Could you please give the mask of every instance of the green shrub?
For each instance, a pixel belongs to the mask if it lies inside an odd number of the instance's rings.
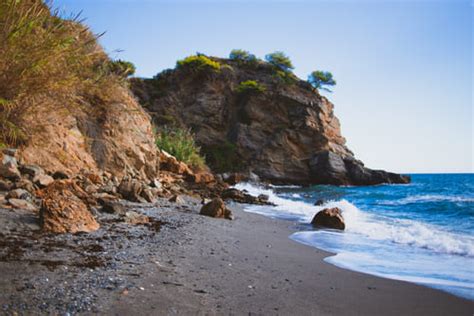
[[[272,65],[281,70],[287,72],[291,71],[294,68],[291,61],[287,55],[280,51],[278,51],[273,53],[265,55],[265,60]]]
[[[126,78],[135,74],[136,68],[134,64],[130,62],[121,60],[119,59],[120,60],[116,60],[108,62],[107,66],[109,71],[114,74],[118,75],[120,77]]]
[[[266,88],[262,85],[256,81],[252,80],[249,80],[241,82],[237,88],[237,92],[240,93],[261,93],[265,92]]]
[[[174,156],[180,161],[197,168],[202,168],[205,164],[204,158],[200,154],[200,148],[196,145],[193,134],[189,130],[166,127],[156,133],[156,143],[157,147],[169,153]]]
[[[222,173],[223,172],[236,172],[240,170],[242,165],[241,160],[237,152],[237,146],[229,141],[224,142],[219,144],[208,146],[204,149],[205,156],[208,163],[212,168],[214,172]]]
[[[229,59],[240,62],[245,62],[249,63],[256,62],[257,60],[256,56],[253,54],[251,54],[247,51],[239,49],[233,49],[230,54],[229,57]]]
[[[313,71],[308,77],[308,82],[315,88],[324,90],[329,92],[333,92],[331,90],[325,87],[326,86],[332,86],[336,85],[336,81],[333,78],[333,77],[332,73],[325,71]]]
[[[281,70],[277,70],[274,75],[275,78],[280,81],[287,85],[296,83],[298,80],[298,79],[292,72],[288,72]]]
[[[177,62],[177,69],[187,69],[196,72],[207,70],[218,72],[222,65],[218,62],[213,60],[206,56],[202,55],[193,55],[186,58]]]

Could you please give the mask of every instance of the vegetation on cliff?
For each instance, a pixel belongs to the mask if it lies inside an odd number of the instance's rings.
[[[61,18],[57,11],[51,12],[50,8],[40,0],[5,0],[0,2],[0,142],[15,146],[25,143],[34,132],[33,127],[37,127],[38,115],[51,111],[60,112],[71,112],[85,101],[93,100],[97,105],[99,100],[113,99],[112,86],[119,81],[121,76],[132,73],[131,66],[122,62],[112,63],[103,51],[97,48],[97,35],[93,35],[88,29],[78,22],[78,16],[68,19]]]
[[[310,74],[308,78],[308,82],[314,87],[317,89],[326,90],[324,91],[332,92],[331,90],[326,87],[327,86],[332,86],[336,85],[336,81],[333,78],[333,76],[331,72],[323,71],[315,71]]]

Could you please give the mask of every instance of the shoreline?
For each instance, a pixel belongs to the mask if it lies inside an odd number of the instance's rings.
[[[171,203],[163,199],[154,205],[127,204],[130,208],[164,222],[159,231],[154,232],[148,227],[119,225],[111,219],[97,233],[59,236],[37,239],[41,246],[50,245],[47,251],[42,247],[26,251],[15,260],[0,260],[0,271],[4,277],[0,281],[0,305],[5,313],[43,314],[48,313],[92,314],[97,313],[109,315],[123,314],[186,315],[190,314],[207,315],[381,315],[473,315],[474,303],[441,291],[406,282],[387,279],[339,268],[323,260],[332,254],[297,242],[288,237],[296,230],[295,223],[246,212],[238,204],[230,204],[236,218],[234,221],[210,218],[199,215],[200,201],[185,196],[181,204]],[[96,245],[94,255],[107,263],[93,267],[84,267],[78,264],[77,248],[92,250],[89,244]],[[49,267],[41,263],[38,257],[53,259],[61,258],[61,262]],[[68,247],[60,247],[60,239]]]

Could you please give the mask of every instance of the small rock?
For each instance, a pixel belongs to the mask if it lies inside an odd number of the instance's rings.
[[[44,174],[42,174],[35,176],[33,179],[33,183],[37,185],[40,188],[44,188],[46,187],[55,181],[54,178],[48,175]]]
[[[147,202],[141,197],[141,193],[143,189],[143,187],[142,183],[137,180],[131,179],[126,179],[124,178],[120,184],[118,188],[118,193],[120,193],[124,199],[134,202]]]
[[[13,184],[9,181],[8,180],[4,180],[0,179],[0,191],[8,191],[12,189],[13,188]]]
[[[268,202],[269,198],[269,196],[265,194],[261,194],[257,197],[260,201],[264,202]]]
[[[146,224],[150,222],[150,220],[148,216],[132,211],[128,211],[125,215],[125,222],[134,225]]]
[[[124,215],[126,212],[126,207],[122,204],[120,202],[112,201],[105,201],[103,205],[101,211],[107,213],[111,214]]]
[[[14,148],[4,148],[3,150],[2,148],[2,153],[9,156],[13,157],[17,157],[16,156],[18,150]]]
[[[7,200],[8,199],[15,199],[30,200],[30,202],[33,198],[33,196],[27,191],[23,189],[16,189],[11,191],[6,195]]]
[[[156,188],[154,188],[144,187],[140,195],[143,198],[148,202],[150,203],[154,203],[156,200]]]
[[[179,204],[183,204],[184,202],[184,200],[178,195],[174,195],[168,200],[171,202]]]
[[[14,208],[27,210],[30,211],[35,211],[37,210],[36,206],[32,205],[32,204],[25,200],[21,199],[10,198],[9,200],[8,198],[8,203]]]
[[[338,208],[329,208],[321,211],[316,214],[313,219],[311,223],[314,226],[319,227],[323,227],[336,229],[343,230],[345,229],[345,224],[344,219],[342,216],[342,211]]]
[[[15,181],[14,187],[17,189],[23,189],[30,192],[33,192],[37,190],[37,186],[36,186],[29,180],[25,178],[23,178],[16,182]]]
[[[224,218],[232,220],[233,219],[233,215],[231,211],[226,207],[224,201],[220,198],[215,198],[210,202],[203,206],[200,211],[200,214],[203,215],[211,217],[220,218]]]
[[[36,165],[23,165],[19,167],[19,169],[22,174],[32,176],[30,177],[35,177],[41,174],[44,174],[44,170],[40,167]]]
[[[57,171],[53,174],[53,178],[56,180],[61,180],[68,179],[70,178],[68,174],[62,171]]]
[[[8,155],[4,155],[1,163],[0,164],[0,177],[7,178],[7,179],[16,180],[20,179],[21,175],[19,170],[18,169],[18,165],[16,159],[13,157]]]
[[[162,184],[161,183],[158,179],[154,179],[150,184],[150,186],[155,188],[160,189],[162,188]]]

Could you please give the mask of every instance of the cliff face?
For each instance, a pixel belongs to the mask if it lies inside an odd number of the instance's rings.
[[[399,175],[366,169],[361,162],[354,159],[354,155],[345,145],[345,139],[341,136],[339,120],[335,117],[332,104],[306,83],[295,78],[286,82],[275,74],[275,69],[263,62],[251,66],[233,61],[215,58],[222,65],[219,71],[194,71],[184,68],[166,71],[153,79],[135,79],[132,83],[132,89],[152,116],[156,126],[169,125],[191,128],[212,169],[218,172],[238,171],[255,173],[263,180],[279,184],[352,184],[403,183],[410,180]],[[257,81],[266,90],[262,92],[243,90],[238,85],[247,80]]]

